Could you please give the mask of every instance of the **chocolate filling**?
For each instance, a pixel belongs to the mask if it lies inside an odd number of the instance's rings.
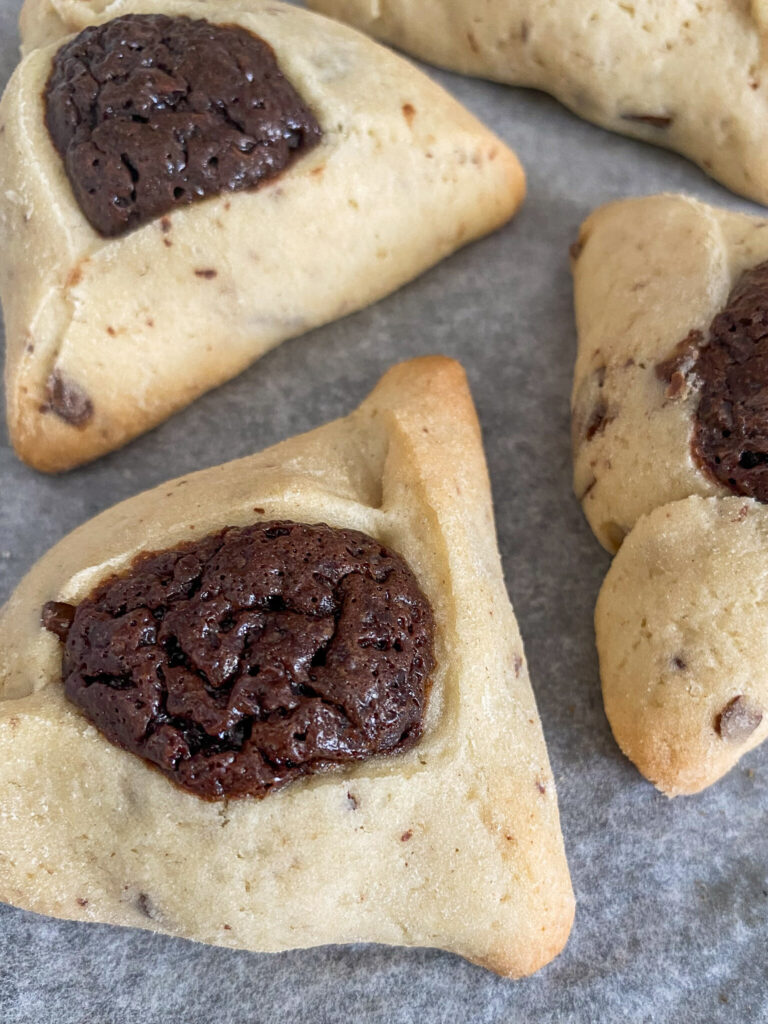
[[[713,318],[707,337],[696,331],[691,332],[669,359],[658,365],[656,374],[667,383],[667,399],[683,398],[691,387],[700,393],[691,442],[693,457],[699,466],[732,492],[768,503],[768,261],[744,272],[731,293],[726,307]]]
[[[242,28],[156,14],[138,14],[119,17],[102,25],[87,28],[57,52],[45,91],[46,123],[82,211],[93,227],[104,236],[119,235],[175,208],[218,193],[252,187],[282,172],[297,156],[317,144],[322,134],[316,119],[280,69],[270,45]]]
[[[296,778],[343,763],[407,749],[419,739],[433,658],[433,620],[430,606],[405,560],[372,538],[356,531],[284,522],[267,522],[243,528],[231,528],[174,549],[140,556],[126,573],[101,583],[77,608],[52,602],[44,607],[42,623],[65,642],[62,673],[66,694],[112,742],[152,762],[177,783],[204,798],[262,796]]]
[[[743,274],[730,295],[726,308],[715,317],[710,328],[708,344],[701,349],[694,371],[702,383],[692,444],[695,457],[716,479],[736,493],[751,496],[762,502],[768,501],[768,263],[764,263]]]

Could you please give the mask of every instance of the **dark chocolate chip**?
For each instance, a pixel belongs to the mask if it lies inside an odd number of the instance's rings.
[[[140,892],[137,897],[136,902],[137,907],[143,915],[152,920],[156,918],[157,914],[156,910],[149,896],[145,892]]]
[[[41,624],[48,631],[54,634],[65,643],[77,609],[72,605],[64,602],[48,601],[43,607],[41,615]]]
[[[572,442],[575,453],[586,442],[591,441],[614,417],[614,413],[609,413],[607,400],[602,393],[606,377],[606,365],[599,365],[583,379],[574,400],[572,412]]]
[[[582,490],[581,494],[577,496],[579,501],[584,501],[589,495],[593,490],[597,483],[597,478],[593,475],[590,480],[586,487]]]
[[[738,695],[725,706],[716,718],[715,723],[715,730],[725,741],[733,743],[740,743],[746,740],[758,727],[761,723],[763,718],[763,710],[757,703],[742,695]]]
[[[666,394],[667,399],[675,399],[679,397],[685,397],[689,388],[696,386],[697,382],[694,371],[704,339],[700,330],[691,330],[687,336],[678,343],[671,355],[656,366],[655,371],[657,378],[667,385]]]
[[[47,382],[47,390],[48,408],[71,426],[82,428],[86,426],[93,416],[94,412],[93,404],[89,396],[79,385],[63,376],[59,370],[54,370]]]
[[[596,403],[591,412],[585,430],[585,439],[590,442],[597,435],[602,433],[607,425],[613,420],[614,416],[609,414],[607,405],[602,399]]]
[[[672,124],[674,120],[672,116],[663,114],[631,113],[624,113],[620,115],[622,119],[626,121],[643,123],[656,128],[663,129],[669,128]]]

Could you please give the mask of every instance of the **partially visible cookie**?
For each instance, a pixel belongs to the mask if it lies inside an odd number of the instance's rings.
[[[686,196],[666,195],[617,202],[599,209],[586,220],[572,249],[576,315],[579,340],[572,400],[574,490],[597,537],[608,550],[614,552],[640,516],[660,505],[692,495],[742,494],[768,500],[768,220],[710,207]]]
[[[548,91],[577,114],[606,128],[681,152],[730,188],[766,204],[768,194],[768,60],[766,56],[767,17],[765,0],[707,0],[636,0],[632,3],[598,0],[587,5],[576,0],[488,0],[481,4],[467,0],[309,0],[309,6],[348,22],[416,56],[457,71]],[[50,0],[54,8],[72,5],[73,0]]]
[[[181,0],[118,0],[111,4],[80,2],[25,9],[21,22],[34,26],[35,42],[12,77],[0,105],[0,290],[5,318],[7,414],[11,439],[21,458],[42,471],[65,470],[119,446],[238,372],[275,345],[383,297],[459,247],[506,222],[524,196],[524,175],[514,154],[444,91],[404,60],[340,24],[276,0],[218,4]]]
[[[646,777],[668,796],[695,793],[716,781],[768,735],[768,509],[750,499],[732,497],[720,499],[695,496],[660,507],[640,519],[618,552],[604,582],[596,608],[595,623],[606,712],[618,744]]]
[[[365,941],[446,948],[507,976],[534,972],[562,949],[570,930],[574,907],[552,775],[515,617],[504,586],[480,431],[464,373],[452,360],[433,356],[390,369],[356,412],[258,454],[161,485],[103,513],[62,540],[30,570],[0,614],[0,900],[53,916],[146,928],[224,946],[270,951],[335,942]]]

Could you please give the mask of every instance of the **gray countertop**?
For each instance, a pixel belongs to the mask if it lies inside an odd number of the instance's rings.
[[[615,745],[603,712],[592,629],[592,608],[609,560],[593,538],[571,493],[568,400],[576,344],[567,254],[582,219],[597,205],[620,196],[680,190],[732,208],[751,209],[680,157],[587,126],[542,94],[430,72],[516,149],[528,173],[529,199],[512,224],[446,261],[388,299],[356,315],[278,347],[243,374],[124,449],[58,479],[38,475],[15,459],[4,429],[0,438],[0,601],[53,542],[103,508],[171,477],[249,453],[351,410],[390,364],[418,354],[444,352],[465,364],[482,422],[507,582],[519,620],[558,788],[564,836],[579,907],[569,945],[557,960],[531,979],[509,982],[444,952],[368,946],[332,947],[274,955],[233,952],[133,930],[55,921],[0,906],[0,1019],[7,1024],[156,1024],[216,1024],[460,1022],[739,1022],[768,1021],[768,743],[744,759],[724,780],[700,796],[669,801],[643,780]],[[5,83],[16,61],[18,0],[0,0],[0,83]]]

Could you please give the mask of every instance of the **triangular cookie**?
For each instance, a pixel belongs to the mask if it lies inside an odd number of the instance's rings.
[[[614,552],[640,516],[663,504],[692,495],[768,494],[765,485],[768,419],[754,386],[765,391],[765,355],[756,341],[768,312],[768,220],[715,208],[678,194],[620,201],[598,209],[584,223],[572,251],[576,316],[579,340],[572,401],[575,492],[599,541]],[[743,358],[736,348],[746,341],[755,358],[743,363],[749,379],[733,378],[719,400],[720,376]],[[747,325],[740,340],[730,329],[733,317]],[[731,402],[730,422],[720,419]]]
[[[22,458],[40,470],[63,470],[117,447],[238,372],[275,344],[379,299],[459,247],[507,221],[522,199],[525,178],[513,153],[454,100],[412,66],[348,28],[275,0],[230,5],[174,0],[159,5],[139,0],[119,0],[107,7],[86,3],[34,10],[29,18],[49,39],[59,32],[137,14],[206,20],[213,25],[239,27],[263,39],[274,52],[280,69],[319,123],[320,141],[258,188],[214,194],[155,217],[119,237],[103,238],[85,217],[46,124],[44,92],[61,39],[29,52],[12,78],[0,106],[0,286],[6,322],[8,419],[13,443]],[[129,170],[138,190],[145,170],[118,149],[114,158],[130,189]],[[175,136],[169,141],[168,166],[175,169],[190,155]],[[97,130],[112,133],[114,96],[97,107],[108,122]],[[103,185],[96,153],[93,182],[81,185],[85,195]],[[228,131],[239,123],[228,107],[221,118]],[[66,107],[60,122],[68,132],[77,120]],[[200,99],[193,89],[185,104],[195,112]],[[125,108],[135,101],[121,91],[118,100]],[[139,110],[135,132],[147,128]],[[246,132],[241,145],[254,151]],[[115,204],[129,202],[118,190]]]
[[[606,712],[618,744],[648,779],[669,796],[695,793],[717,781],[746,753],[768,737],[768,680],[764,669],[768,655],[768,614],[764,597],[768,565],[768,508],[747,498],[702,498],[697,496],[662,506],[640,520],[617,555],[603,585],[596,609],[595,623]]]
[[[514,616],[504,587],[478,423],[462,369],[450,360],[434,356],[392,368],[355,413],[256,455],[165,484],[114,507],[63,539],[23,580],[0,616],[0,898],[54,916],[143,927],[222,945],[266,951],[358,940],[446,948],[506,975],[527,975],[556,955],[566,941],[573,915],[573,900],[559,825],[555,789]],[[266,519],[287,519],[361,531],[397,551],[411,567],[434,612],[434,671],[422,738],[409,750],[297,781],[265,797],[209,802],[179,788],[136,756],[109,743],[63,695],[60,642],[40,625],[41,607],[49,601],[78,603],[103,578],[123,571],[138,552],[169,548],[233,525],[242,526]]]
[[[734,191],[768,203],[768,138],[757,127],[768,118],[768,67],[765,44],[768,23],[765,0],[661,3],[651,0],[623,4],[604,0],[587,5],[569,0],[489,0],[481,5],[468,0],[307,0],[311,8],[339,18],[418,57],[456,71],[547,91],[580,116],[611,130],[681,152]]]

